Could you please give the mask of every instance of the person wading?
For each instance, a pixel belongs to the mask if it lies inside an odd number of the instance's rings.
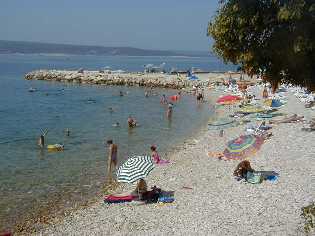
[[[107,143],[109,146],[109,150],[108,165],[108,169],[107,171],[108,175],[108,179],[111,183],[113,179],[113,177],[112,172],[114,171],[112,170],[117,168],[117,156],[118,146],[112,142],[114,141],[112,140],[108,140]]]
[[[46,131],[42,133],[38,139],[37,143],[40,148],[44,148],[45,144],[45,135],[49,132],[47,131]]]

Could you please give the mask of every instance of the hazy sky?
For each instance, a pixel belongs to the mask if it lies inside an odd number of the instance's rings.
[[[109,46],[128,46],[152,49],[200,50],[205,51],[209,49],[209,40],[206,35],[207,23],[218,7],[218,0],[0,0],[0,39],[7,40],[32,41]]]

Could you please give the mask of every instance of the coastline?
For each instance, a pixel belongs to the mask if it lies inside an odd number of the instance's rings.
[[[36,232],[41,232],[42,230],[46,230],[47,226],[52,225],[59,224],[67,217],[72,216],[74,212],[83,211],[87,210],[90,208],[103,202],[103,198],[104,194],[110,194],[114,193],[118,191],[126,191],[126,186],[116,186],[108,185],[107,186],[105,182],[100,189],[95,197],[87,199],[85,201],[70,207],[64,207],[61,205],[55,205],[59,203],[51,202],[51,208],[44,207],[46,208],[40,210],[39,214],[35,213],[30,217],[27,218],[27,221],[18,221],[14,228],[14,235],[36,234]],[[190,147],[191,145],[195,145],[196,139],[205,133],[207,129],[207,124],[205,124],[196,129],[190,136],[186,137],[180,143],[180,141],[176,144],[172,150],[167,150],[162,154],[165,154],[166,159],[171,159],[174,154],[184,148]]]
[[[287,235],[303,235],[303,218],[301,218],[301,208],[315,200],[314,194],[315,190],[315,160],[312,156],[315,152],[315,137],[310,133],[301,132],[302,123],[275,125],[272,130],[273,137],[264,144],[259,152],[250,160],[254,169],[279,172],[280,176],[276,183],[263,182],[259,185],[254,185],[238,182],[233,178],[232,173],[238,162],[218,160],[212,157],[208,157],[207,153],[222,151],[227,141],[238,136],[243,133],[244,125],[227,129],[223,138],[218,136],[218,131],[201,130],[196,140],[188,141],[181,146],[179,151],[174,150],[170,158],[172,164],[156,168],[147,179],[149,187],[155,185],[167,191],[175,191],[175,203],[163,205],[155,204],[144,205],[138,203],[116,204],[108,205],[103,203],[102,199],[86,208],[74,211],[65,217],[34,233],[35,235],[94,234],[115,234],[122,235],[134,233],[139,234],[173,234],[178,235],[186,233],[190,234],[197,233],[239,235],[264,235],[268,234]],[[281,111],[303,115],[307,118],[313,116],[315,112],[307,111],[292,94],[288,94],[290,106],[286,105]],[[125,185],[120,191],[128,192],[134,189],[134,185]],[[188,187],[193,189],[186,189],[182,187]]]

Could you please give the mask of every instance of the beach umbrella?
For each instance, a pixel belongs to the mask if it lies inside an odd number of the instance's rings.
[[[219,104],[224,105],[228,105],[233,104],[239,102],[242,98],[238,96],[232,95],[225,95],[227,96],[220,97],[216,102]]]
[[[223,153],[224,155],[227,159],[236,160],[242,159],[247,157],[255,153],[260,148],[263,143],[264,139],[262,137],[253,135],[243,135],[241,136],[228,142],[227,147],[224,151]]]
[[[117,181],[119,182],[128,183],[132,183],[140,179],[142,179],[146,177],[154,168],[154,164],[152,158],[149,156],[133,156],[128,159],[123,165],[121,165],[117,171]]]
[[[265,112],[265,110],[261,107],[259,107],[250,105],[248,106],[244,106],[241,110],[240,108],[239,113],[251,114],[252,113],[258,113]]]
[[[268,99],[264,101],[264,105],[275,108],[278,107],[282,106],[283,104],[280,100],[276,99]]]

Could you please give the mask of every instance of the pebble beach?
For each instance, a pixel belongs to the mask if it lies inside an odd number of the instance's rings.
[[[279,110],[289,115],[294,113],[304,116],[304,122],[272,125],[272,137],[266,140],[259,151],[248,159],[255,170],[262,171],[274,171],[280,174],[276,182],[264,181],[260,184],[251,184],[244,181],[238,181],[233,177],[233,172],[238,162],[233,160],[227,161],[210,156],[208,152],[222,152],[225,148],[228,141],[237,137],[244,133],[245,125],[241,125],[225,129],[223,137],[219,136],[219,130],[209,130],[207,126],[203,127],[201,131],[195,134],[185,142],[174,148],[173,153],[169,156],[170,164],[156,167],[146,179],[148,186],[156,186],[168,191],[175,191],[175,201],[171,203],[144,204],[136,201],[130,203],[110,204],[105,204],[102,199],[88,207],[73,211],[63,217],[52,219],[48,225],[42,225],[35,231],[34,235],[179,235],[187,234],[222,235],[305,235],[304,230],[305,221],[301,215],[301,208],[309,205],[315,201],[315,137],[314,132],[305,132],[300,129],[315,115],[314,109],[306,109],[303,104],[291,92],[287,92],[287,104]],[[114,193],[128,193],[134,189],[135,185],[121,184]],[[207,98],[215,102],[216,98],[221,94],[210,90]]]

